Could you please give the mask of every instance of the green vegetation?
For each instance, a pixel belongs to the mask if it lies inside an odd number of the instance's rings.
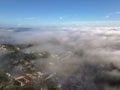
[[[9,51],[19,51],[19,47],[16,46],[11,44],[1,44],[0,46],[5,49]]]
[[[52,82],[50,82],[50,80],[46,82],[38,83],[39,82],[34,80],[33,82],[35,83],[33,83],[31,82],[26,84],[22,87],[17,88],[13,83],[15,82],[12,78],[7,76],[5,73],[6,72],[11,72],[15,67],[20,65],[21,66],[22,66],[24,74],[28,73],[31,74],[36,73],[38,69],[33,66],[35,65],[31,62],[37,59],[40,59],[41,60],[49,57],[50,55],[47,51],[39,52],[37,52],[25,53],[21,50],[24,49],[28,48],[32,46],[31,44],[27,45],[21,44],[23,45],[17,45],[7,44],[3,44],[1,45],[2,49],[4,49],[8,51],[10,51],[10,52],[5,54],[5,55],[2,56],[2,60],[6,60],[7,62],[4,66],[3,64],[4,68],[3,66],[3,72],[0,72],[0,88],[1,86],[0,90],[41,90],[42,87],[42,90],[58,90],[56,86],[55,86],[56,84]],[[40,66],[43,68],[43,65]],[[9,88],[9,89],[7,88],[8,86]],[[45,77],[44,78],[45,80]]]
[[[51,55],[49,53],[45,51],[41,52],[37,52],[25,53],[21,50],[27,48],[28,48],[32,46],[32,44],[24,45],[25,44],[19,45],[6,44],[2,44],[1,47],[1,48],[9,51],[11,52],[7,53],[6,54],[2,56],[2,60],[6,60],[2,62],[6,62],[6,61],[8,62],[4,64],[6,65],[3,65],[3,69],[7,72],[9,72],[17,66],[21,65],[23,68],[23,72],[29,73],[33,73],[35,72],[35,68],[33,63],[31,62],[37,59],[41,59],[41,60],[45,58],[47,58]]]
[[[9,78],[4,72],[0,71],[0,83],[10,82],[9,81],[11,80]]]
[[[6,72],[0,71],[0,90],[15,90],[15,88],[13,84],[12,78],[8,77],[5,73]]]
[[[34,85],[27,84],[26,85],[20,88],[19,90],[39,90],[41,89],[36,89],[36,88],[32,86]]]

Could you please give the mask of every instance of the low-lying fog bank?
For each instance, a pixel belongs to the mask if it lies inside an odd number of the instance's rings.
[[[119,90],[120,88],[120,58],[120,27],[87,27],[85,28],[67,28],[59,30],[49,30],[30,29],[32,28],[23,30],[20,32],[15,30],[10,29],[4,30],[6,29],[0,29],[0,43],[3,44],[9,43],[14,45],[25,44],[33,44],[30,47],[22,49],[22,52],[26,53],[37,52],[47,51],[50,55],[48,58],[43,59],[44,61],[41,61],[43,60],[38,58],[34,61],[34,65],[39,69],[41,67],[41,63],[45,62],[45,71],[55,75],[59,79],[58,82],[62,84],[64,86],[63,90]],[[1,50],[0,53],[0,57],[1,57],[7,53],[10,53],[3,50]],[[2,66],[2,62],[3,58],[0,58],[0,66]]]

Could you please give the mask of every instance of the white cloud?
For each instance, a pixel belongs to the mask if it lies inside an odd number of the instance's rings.
[[[109,14],[105,16],[107,18],[111,18],[115,16],[113,15],[120,15],[120,11],[116,11],[116,12],[109,13]]]
[[[108,15],[104,17],[109,18],[111,17]]]
[[[63,20],[63,17],[59,17],[60,20]]]

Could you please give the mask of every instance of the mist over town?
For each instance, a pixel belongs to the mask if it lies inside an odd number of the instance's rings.
[[[6,77],[2,77],[2,73],[5,74],[9,81],[10,82],[6,86],[2,85],[2,81],[1,83],[1,87],[0,88],[6,88],[6,90],[8,90],[7,88],[11,86],[12,90],[16,88],[20,89],[21,90],[26,85],[33,84],[34,87],[47,90],[101,90],[99,89],[106,90],[117,90],[119,89],[120,77],[120,69],[119,65],[120,61],[119,62],[120,54],[119,47],[120,39],[119,41],[120,30],[119,32],[120,27],[93,27],[71,28],[63,28],[59,29],[53,28],[53,30],[46,29],[40,30],[42,29],[26,28],[20,28],[16,27],[14,28],[1,28],[0,31],[0,64],[1,78],[5,78]],[[38,83],[35,85],[40,85],[35,87],[34,83]],[[24,79],[29,81],[24,81],[20,79]],[[16,82],[17,82],[21,83],[17,85]],[[53,83],[52,85],[50,84],[49,86],[49,83]]]

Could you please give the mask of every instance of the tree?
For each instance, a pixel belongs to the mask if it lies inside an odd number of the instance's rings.
[[[0,90],[15,90],[15,87],[13,85],[12,79],[9,78],[4,72],[0,71]]]

